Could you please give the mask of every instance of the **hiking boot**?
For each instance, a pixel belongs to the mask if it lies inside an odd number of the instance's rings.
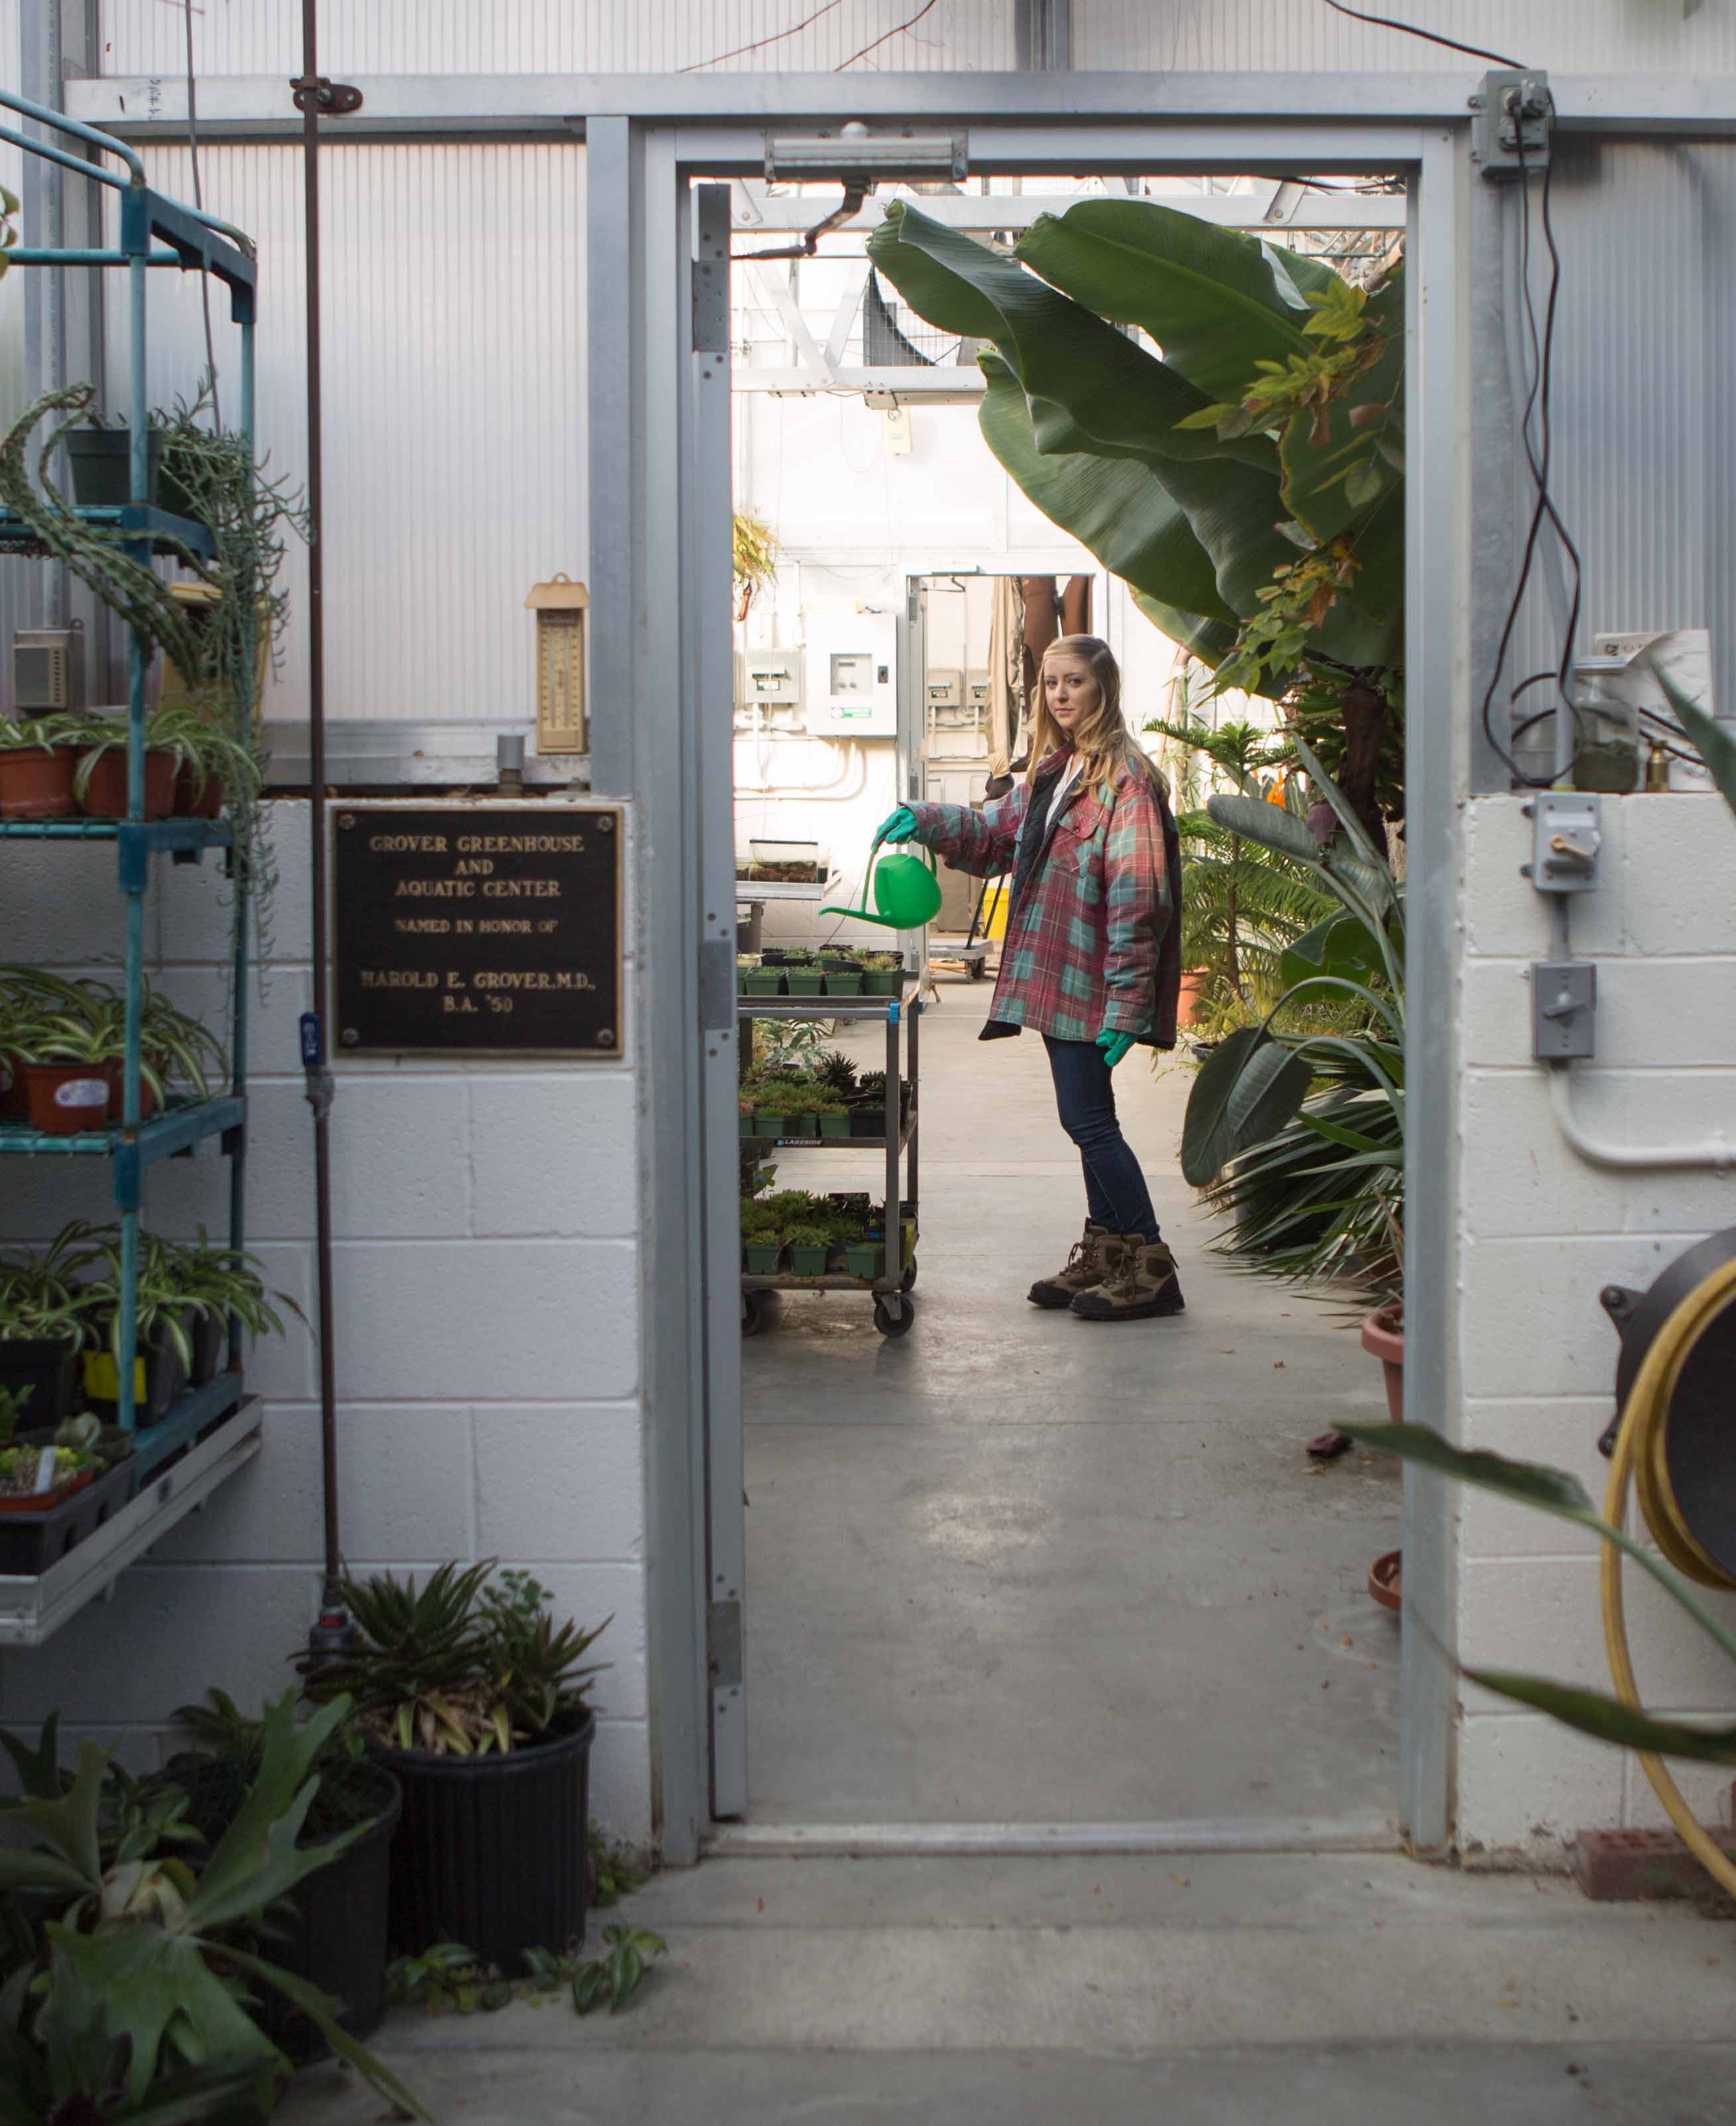
[[[1087,1221],[1082,1240],[1074,1245],[1066,1266],[1053,1278],[1040,1280],[1031,1287],[1027,1297],[1039,1307],[1056,1310],[1070,1307],[1079,1295],[1101,1284],[1117,1264],[1127,1244],[1119,1236]]]
[[[1120,1321],[1178,1314],[1185,1310],[1174,1256],[1163,1241],[1146,1242],[1135,1235],[1120,1239],[1119,1257],[1101,1284],[1080,1292],[1071,1301],[1072,1311],[1086,1320]]]

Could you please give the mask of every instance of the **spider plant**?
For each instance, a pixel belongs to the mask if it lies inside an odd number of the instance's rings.
[[[149,1061],[158,1080],[167,1083],[178,1075],[186,1079],[198,1101],[210,1097],[214,1079],[220,1084],[227,1074],[227,1056],[220,1042],[199,1021],[181,1011],[147,985],[143,994],[140,1033],[141,1056]]]
[[[304,1320],[300,1306],[292,1297],[280,1291],[267,1294],[257,1256],[211,1242],[201,1226],[197,1243],[171,1243],[152,1235],[152,1245],[163,1251],[165,1271],[178,1282],[185,1306],[200,1316],[234,1319],[247,1335],[284,1335],[285,1325],[276,1307],[280,1305]]]
[[[141,1230],[138,1235],[136,1287],[136,1344],[140,1354],[153,1344],[167,1348],[189,1373],[195,1364],[191,1327],[198,1310],[189,1306],[177,1269],[175,1245]],[[108,1273],[83,1287],[87,1306],[105,1324],[106,1345],[118,1370],[122,1362],[121,1258],[118,1237],[105,1240],[101,1252]]]
[[[186,770],[198,793],[215,772],[228,788],[250,794],[257,791],[260,770],[252,750],[189,704],[173,704],[156,710],[145,719],[144,736],[146,751],[170,754],[177,774]],[[73,775],[73,789],[81,803],[85,798],[96,764],[105,754],[129,744],[129,723],[125,717],[92,719],[81,742],[86,746]]]
[[[32,1255],[0,1258],[0,1341],[69,1340],[82,1347],[92,1340],[90,1286],[83,1281],[85,1273],[101,1259],[101,1250],[93,1244],[93,1229],[82,1221],[65,1225],[45,1249]]]
[[[64,711],[27,718],[0,717],[0,751],[45,749],[85,744],[98,720],[81,711]]]

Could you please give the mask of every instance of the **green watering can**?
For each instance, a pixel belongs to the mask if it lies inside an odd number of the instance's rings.
[[[819,914],[845,916],[899,930],[918,930],[930,923],[941,909],[942,895],[932,853],[924,850],[921,857],[904,853],[882,856],[876,866],[875,855],[881,845],[877,839],[870,852],[870,863],[864,878],[861,906],[823,906]],[[871,875],[876,912],[870,913],[866,903]]]

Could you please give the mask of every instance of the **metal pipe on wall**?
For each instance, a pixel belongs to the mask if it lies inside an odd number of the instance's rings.
[[[329,1120],[333,1088],[319,1033],[327,992],[328,880],[325,825],[326,747],[323,654],[322,442],[318,152],[322,88],[317,63],[317,0],[302,0],[303,74],[293,88],[303,120],[306,333],[307,506],[309,526],[309,811],[314,1040],[303,1047],[308,1098],[314,1115],[317,1285],[324,1553],[321,1615],[313,1638],[316,1651],[347,1632],[342,1597]]]

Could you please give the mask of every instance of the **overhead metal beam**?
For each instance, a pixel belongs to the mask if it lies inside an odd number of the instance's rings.
[[[648,120],[781,127],[856,119],[964,122],[1073,118],[1138,125],[1230,121],[1311,128],[1464,122],[1482,77],[1471,69],[1424,73],[1007,73],[632,74],[371,74],[354,77],[365,100],[359,113],[333,122],[331,139],[545,137],[581,131],[587,113]],[[1727,139],[1736,133],[1736,77],[1631,73],[1551,76],[1558,129],[1569,133]],[[118,77],[67,83],[68,113],[132,140],[184,138],[187,124],[186,83],[173,78]],[[291,139],[300,125],[277,76],[210,76],[198,83],[200,132],[204,139]]]
[[[979,369],[938,365],[933,367],[783,367],[759,369],[738,363],[733,375],[734,390],[780,395],[809,395],[830,392],[868,396],[886,402],[974,404],[981,399],[985,385]]]
[[[1257,231],[1403,229],[1408,209],[1403,196],[1302,190],[1300,199],[1275,216],[1274,202],[1280,187],[1264,182],[1257,191],[1236,196],[1176,191],[1149,195],[1155,202],[1215,225]],[[916,202],[923,215],[950,228],[977,234],[1026,229],[1043,215],[1059,215],[1092,194],[1028,192],[922,196]],[[814,193],[768,197],[756,191],[750,196],[755,218],[738,220],[738,229],[765,233],[801,232],[812,226],[824,201]],[[890,200],[875,197],[830,234],[872,231],[885,218]]]

